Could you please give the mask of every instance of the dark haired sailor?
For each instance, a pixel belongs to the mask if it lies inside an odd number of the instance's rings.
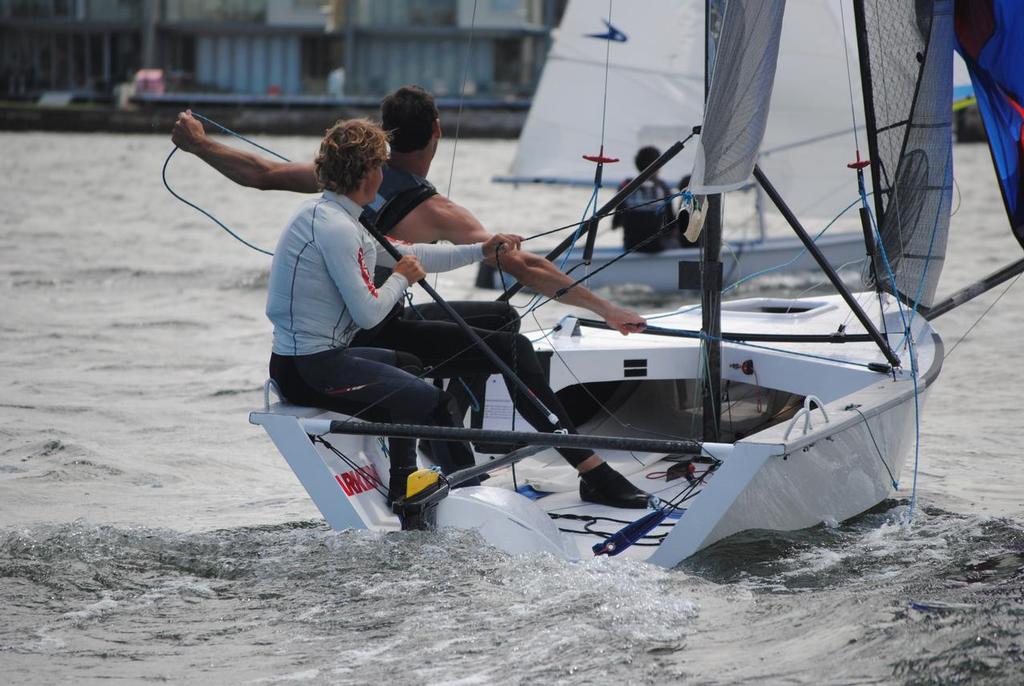
[[[426,179],[441,136],[439,115],[433,96],[418,86],[406,86],[385,97],[381,105],[382,125],[393,137],[391,154],[386,167],[380,197],[373,202],[378,228],[392,237],[414,243],[426,243],[442,240],[461,245],[486,241],[490,235],[476,217],[466,208],[439,194]],[[202,124],[187,111],[179,114],[171,139],[181,149],[195,154],[236,183],[250,187],[301,192],[317,192],[318,186],[313,164],[309,162],[286,163],[273,161],[215,142],[205,134]],[[516,251],[501,255],[501,269],[532,289],[549,297],[574,282],[548,261],[527,251]],[[560,297],[559,302],[591,310],[622,334],[641,331],[647,322],[636,312],[610,303],[577,284]],[[487,305],[488,312],[483,318],[505,317],[506,321],[514,321],[514,314],[504,303]],[[434,308],[426,307],[419,314],[429,318],[442,317]]]
[[[669,248],[678,246],[678,241],[672,234],[676,232],[674,228],[665,229],[672,221],[671,190],[667,184],[655,174],[645,182],[623,202],[618,212],[614,215],[613,226],[623,228],[623,249],[647,253],[656,253]],[[634,159],[637,170],[641,171],[660,157],[661,153],[655,146],[645,146],[638,151]],[[619,187],[621,191],[633,179],[625,179]]]

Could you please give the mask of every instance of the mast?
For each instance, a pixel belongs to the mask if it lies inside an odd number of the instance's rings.
[[[875,196],[877,216],[881,217],[881,195],[879,181],[880,159],[877,154],[877,126],[873,103],[873,94],[870,76],[870,64],[863,4],[863,0],[854,0],[855,25],[858,53],[858,65],[861,78],[862,94],[869,151],[867,160],[861,160],[860,155],[859,142],[856,148],[856,160],[846,166],[856,171],[858,190],[861,200],[859,215],[868,263],[868,271],[871,284],[875,291],[879,307],[879,316],[885,339],[889,340],[887,326],[884,314],[883,285],[879,277],[876,253],[878,248],[871,221],[870,209],[866,191],[864,168],[871,165],[873,188],[879,191]],[[856,132],[856,119],[853,123]]]
[[[720,260],[723,207],[721,194],[708,195],[704,227],[702,233],[703,247],[701,264],[702,284],[702,323],[701,328],[705,335],[703,343],[706,353],[702,389],[702,437],[704,441],[718,442],[721,423],[721,309],[722,265]],[[705,104],[708,96],[714,63],[716,46],[713,41],[711,10],[714,0],[705,0]]]
[[[854,12],[862,93],[864,104],[865,127],[868,143],[868,152],[872,182],[874,193],[875,215],[880,227],[883,215],[883,186],[881,180],[881,159],[878,148],[874,96],[872,86],[867,30],[864,6],[864,0],[854,0]],[[866,247],[874,262],[874,235]]]

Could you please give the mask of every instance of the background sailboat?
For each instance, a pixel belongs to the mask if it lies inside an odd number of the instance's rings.
[[[703,120],[704,49],[705,12],[703,0],[658,0],[614,7],[610,22],[602,3],[570,2],[557,32],[509,174],[494,180],[517,183],[555,183],[588,186],[594,183],[594,164],[581,158],[585,154],[597,154],[603,143],[605,154],[622,160],[603,169],[603,185],[616,186],[636,173],[632,156],[641,147],[652,144],[664,150]],[[818,230],[856,199],[856,184],[850,168],[853,133],[851,105],[862,123],[859,83],[850,90],[846,60],[839,45],[854,45],[852,24],[844,27],[837,3],[796,0],[787,5],[772,106],[759,161],[797,213]],[[728,282],[785,264],[802,249],[790,235],[779,235],[785,221],[765,203],[762,193],[751,184],[751,192],[730,204],[726,218],[725,276]],[[694,258],[696,251],[683,249],[656,254],[632,254],[587,282],[594,287],[625,282],[644,283],[656,290],[677,289],[676,262]],[[865,256],[855,218],[838,221],[819,241],[834,266],[857,262]],[[674,186],[693,168],[692,145],[667,164],[659,176]],[[622,254],[617,246],[597,248],[591,270]],[[807,255],[786,265],[784,271],[807,271],[815,266]],[[576,250],[569,255],[566,268],[576,266],[583,254]],[[497,282],[496,275],[485,270],[478,285]],[[811,164],[818,171],[811,178],[801,172]]]

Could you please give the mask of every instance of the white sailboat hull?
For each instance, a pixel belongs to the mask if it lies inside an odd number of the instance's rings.
[[[582,265],[583,252],[580,247],[570,251],[563,269],[578,279],[589,273],[593,274],[585,283],[590,289],[628,284],[645,286],[656,292],[671,292],[679,289],[679,261],[699,261],[699,250],[695,248],[683,248],[667,250],[657,253],[632,253],[622,258],[623,250],[617,247],[596,247],[589,269]],[[727,241],[720,256],[723,266],[723,278],[726,285],[758,273],[769,271],[774,275],[791,275],[799,273],[818,273],[819,267],[796,237],[781,237],[761,240]],[[865,259],[864,237],[858,233],[848,232],[821,236],[816,242],[832,266],[837,268]],[[477,287],[504,289],[514,284],[515,280],[504,273],[504,286],[497,270],[482,264],[477,281]],[[554,261],[561,266],[562,257]],[[621,257],[608,267],[609,262]]]
[[[768,414],[776,412],[769,389],[812,407],[808,417],[801,411],[730,442],[704,444],[704,451],[721,462],[671,520],[653,533],[662,535],[625,550],[621,555],[672,567],[696,552],[735,533],[755,529],[786,531],[847,520],[893,495],[914,444],[916,415],[941,367],[942,342],[922,317],[912,325],[920,373],[916,383],[908,370],[887,374],[867,369],[862,364],[882,360],[872,343],[845,343],[835,360],[795,354],[830,348],[829,344],[723,345],[723,375],[735,413],[756,407]],[[612,534],[622,524],[602,524],[604,518],[631,522],[645,513],[580,502],[573,471],[551,450],[523,461],[517,467],[517,483],[547,494],[535,500],[515,491],[508,468],[495,472],[484,486],[455,490],[437,506],[437,526],[478,530],[486,542],[511,553],[543,552],[570,560],[591,555],[591,547],[604,539],[586,528]],[[640,426],[640,420],[667,412],[655,394],[695,379],[700,356],[695,340],[644,335],[623,338],[612,332],[590,329],[573,336],[571,321],[536,345],[541,353],[551,351],[551,386],[567,397],[582,384],[620,383],[630,394],[611,418],[601,416],[580,426],[582,432],[603,435],[650,435],[653,428]],[[332,528],[400,529],[400,521],[386,508],[384,496],[357,475],[368,469],[383,477],[389,467],[377,439],[335,434],[326,437],[349,462],[310,440],[310,420],[344,417],[314,409],[270,403],[249,418],[267,431]],[[790,300],[751,299],[724,304],[723,331],[832,331],[847,318],[840,299]],[[671,456],[606,451],[602,456],[641,487],[669,501],[687,487],[686,479],[664,480],[661,476],[676,463]],[[491,379],[484,402],[484,427],[500,428],[511,416],[497,379]],[[686,329],[701,318],[698,310],[661,317],[661,324]],[[686,435],[692,417],[682,414],[658,427],[662,434]],[[885,298],[885,315],[892,331],[899,316],[894,301]],[[742,369],[745,361],[756,371],[757,387]],[[637,361],[644,360],[643,379],[636,379]],[[723,414],[723,428],[740,426]],[[897,352],[906,360],[911,351],[902,346]],[[757,391],[742,401],[743,389]],[[821,408],[808,402],[811,397],[821,400]],[[901,336],[889,337],[896,346]]]
[[[835,525],[870,509],[893,494],[914,443],[915,406],[913,395],[864,419],[851,412],[840,425],[826,425],[796,441],[777,444],[776,451],[766,455],[755,450],[733,456],[686,515],[692,517],[691,526],[680,530],[678,540],[669,538],[649,557],[650,562],[671,567],[700,550],[733,534],[749,530],[794,531],[822,524]],[[722,494],[711,489],[724,483]],[[925,391],[918,399],[919,408],[923,406]]]

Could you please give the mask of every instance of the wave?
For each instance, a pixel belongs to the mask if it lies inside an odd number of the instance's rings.
[[[45,482],[69,482],[108,478],[122,475],[124,471],[99,461],[92,451],[80,445],[55,439],[40,441],[35,441],[21,446],[9,447],[0,454],[12,462],[5,465],[5,472],[21,474],[22,478]]]
[[[149,676],[182,667],[179,656],[186,648],[190,655],[216,653],[202,673],[236,681],[303,672],[338,681],[363,681],[400,673],[418,681],[463,680],[489,682],[505,680],[512,668],[529,682],[569,668],[579,682],[611,673],[627,674],[635,650],[663,656],[678,650],[699,610],[693,587],[683,575],[629,562],[600,560],[573,565],[545,555],[510,556],[489,548],[472,532],[406,533],[332,532],[318,523],[303,522],[191,534],[142,527],[122,528],[81,523],[37,527],[0,534],[0,593],[12,609],[0,630],[0,647],[62,663],[65,675],[125,661]],[[95,652],[108,647],[112,653],[101,660]],[[51,655],[55,639],[65,646]]]

